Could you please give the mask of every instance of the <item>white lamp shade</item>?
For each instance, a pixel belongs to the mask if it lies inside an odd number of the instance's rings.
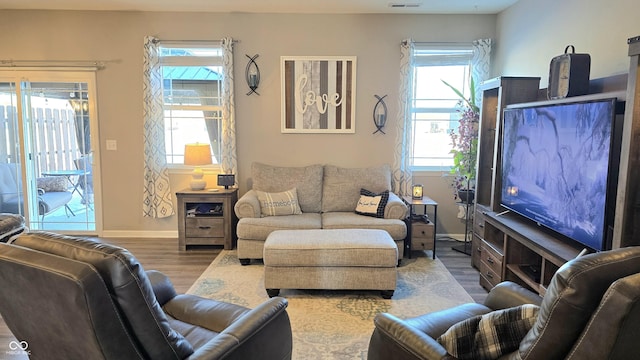
[[[195,166],[212,164],[211,153],[210,145],[202,143],[194,143],[190,144],[186,144],[185,147],[184,165],[191,165]]]
[[[192,179],[190,186],[192,190],[202,190],[206,188],[206,182],[203,178],[204,174],[202,169],[198,166],[212,164],[210,145],[208,144],[194,143],[196,144],[185,144],[185,151],[184,164],[187,165],[196,166],[195,167],[192,173]]]

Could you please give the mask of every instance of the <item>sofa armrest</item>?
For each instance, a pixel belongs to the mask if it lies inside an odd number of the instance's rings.
[[[392,192],[390,192],[388,201],[384,211],[384,218],[389,219],[397,219],[404,220],[408,215],[408,211],[409,211],[408,207],[405,203],[399,196]]]
[[[470,302],[449,308],[424,314],[413,318],[403,320],[407,325],[417,329],[435,339],[445,333],[450,327],[459,322],[479,315],[483,315],[492,311],[492,309],[482,304],[474,303]]]
[[[279,297],[274,297],[264,302],[241,316],[211,340],[196,350],[188,359],[249,359],[253,358],[276,359],[290,359],[292,350],[292,337],[290,321],[286,309],[288,303],[286,299]]]
[[[369,343],[368,356],[368,360],[399,359],[453,359],[447,352],[445,348],[441,345],[433,338],[418,329],[411,326],[404,321],[392,315],[385,313],[380,313],[374,318],[375,329],[372,335]]]
[[[484,305],[494,310],[504,309],[525,304],[534,304],[540,306],[542,299],[539,295],[513,282],[505,281],[498,284],[491,289],[484,302]]]
[[[172,283],[168,277],[164,274],[158,271],[154,270],[148,270],[146,274],[151,284],[153,291],[160,306],[164,306],[170,300],[177,296],[177,292],[176,292]]]
[[[261,213],[260,204],[258,199],[257,194],[254,190],[249,190],[237,201],[234,207],[234,210],[238,219],[247,218],[261,218]]]

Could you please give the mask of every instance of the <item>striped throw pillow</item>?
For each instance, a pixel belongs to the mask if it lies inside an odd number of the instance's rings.
[[[271,216],[294,215],[302,214],[298,201],[296,188],[284,192],[274,193],[265,192],[256,190],[261,209],[262,217]]]

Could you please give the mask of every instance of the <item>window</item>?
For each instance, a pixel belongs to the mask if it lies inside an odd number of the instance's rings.
[[[414,57],[414,82],[412,106],[413,132],[413,144],[412,165],[415,170],[448,170],[453,164],[452,154],[449,153],[452,147],[450,132],[457,131],[459,114],[458,113],[460,99],[457,94],[444,84],[443,80],[462,92],[468,98],[472,51],[471,46],[461,46],[457,48],[438,48],[433,46],[425,47],[416,46]]]
[[[165,140],[167,164],[181,165],[184,161],[184,148],[186,143],[207,143],[211,145],[213,164],[220,164],[222,109],[222,51],[219,44],[212,45],[202,44],[195,46],[186,46],[180,43],[172,44],[163,43],[160,48],[160,62],[163,78],[163,104],[165,123]]]

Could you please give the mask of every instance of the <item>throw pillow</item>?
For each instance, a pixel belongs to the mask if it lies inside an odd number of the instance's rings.
[[[298,201],[297,194],[297,188],[292,189],[284,192],[274,193],[265,192],[256,190],[257,196],[260,204],[262,216],[270,216],[293,215],[302,214]]]
[[[357,204],[355,211],[357,214],[376,217],[379,218],[384,218],[384,210],[388,201],[389,195],[389,191],[387,190],[377,194],[365,189],[360,189],[360,198]]]
[[[319,164],[301,167],[280,167],[254,162],[251,169],[252,185],[252,189],[267,192],[282,192],[293,188],[297,188],[297,193],[299,204],[301,211],[306,212],[321,213],[322,207],[323,165]]]
[[[50,176],[48,177],[43,177],[37,178],[37,188],[44,190],[46,192],[59,192],[66,191],[68,183],[66,177],[56,176]]]
[[[437,340],[449,353],[458,359],[479,360],[496,359],[503,355],[517,350],[521,341],[535,322],[539,311],[539,306],[531,304],[526,304],[520,306],[494,311],[483,315],[479,315],[455,324],[442,335]]]

